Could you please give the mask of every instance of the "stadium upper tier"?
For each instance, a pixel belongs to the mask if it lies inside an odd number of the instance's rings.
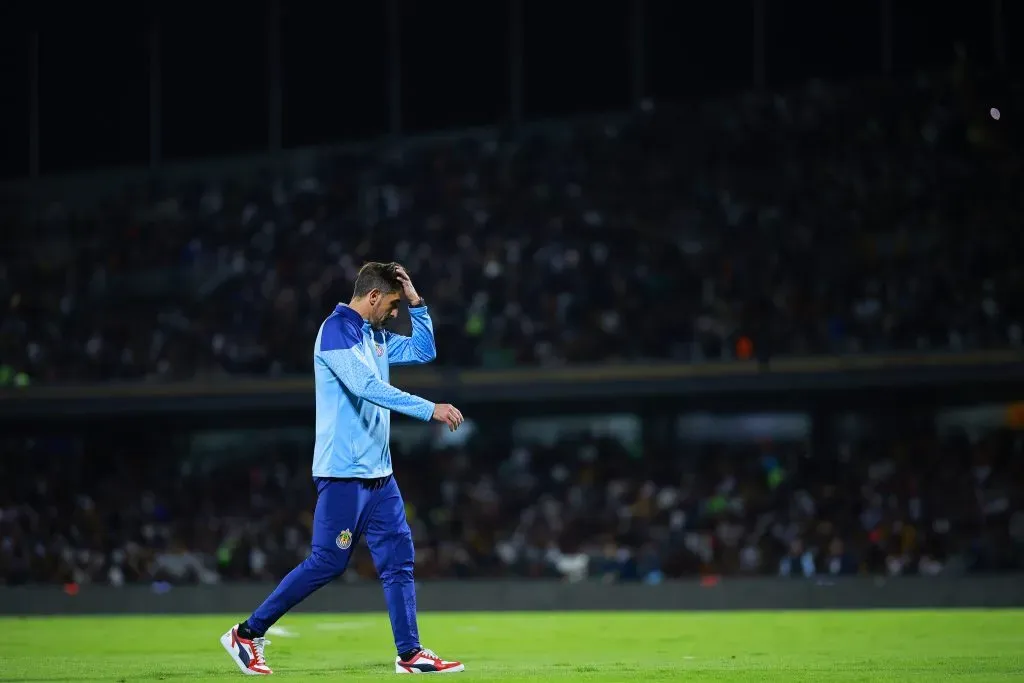
[[[281,169],[186,182],[143,182],[117,189],[88,209],[52,206],[21,225],[0,265],[0,365],[41,382],[143,378],[191,378],[227,373],[307,373],[317,327],[336,302],[349,299],[352,276],[364,260],[398,260],[408,267],[434,318],[440,365],[489,367],[653,359],[687,362],[745,356],[991,348],[1021,345],[1024,319],[1022,165],[971,118],[948,82],[923,77],[910,84],[808,87],[794,92],[737,96],[679,108],[654,107],[623,116],[551,123],[515,133],[499,130],[407,144],[366,146],[358,153],[324,151],[306,174]]]

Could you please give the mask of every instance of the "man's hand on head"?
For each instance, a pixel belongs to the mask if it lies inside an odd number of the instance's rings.
[[[396,273],[397,277],[402,286],[403,295],[411,306],[415,306],[421,304],[421,298],[415,288],[408,273],[403,266],[396,265]]]

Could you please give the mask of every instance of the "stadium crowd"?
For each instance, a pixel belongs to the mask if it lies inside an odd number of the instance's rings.
[[[655,583],[672,577],[780,574],[800,578],[858,574],[884,575],[981,573],[1024,569],[1024,434],[997,430],[983,437],[917,435],[908,438],[845,442],[812,458],[803,444],[766,443],[652,451],[642,457],[615,438],[572,434],[546,445],[524,442],[500,452],[477,436],[457,445],[396,449],[396,466],[416,544],[418,578],[518,577]],[[180,459],[166,443],[140,444],[145,452],[99,442],[89,446],[56,438],[35,440],[7,439],[0,465],[0,583],[120,584],[139,582],[193,583],[280,578],[308,553],[313,496],[307,446],[279,447],[264,460],[251,458],[250,451],[228,452],[217,462]],[[344,580],[375,577],[369,553],[360,548]]]
[[[313,172],[266,171],[256,179],[134,185],[87,210],[68,204],[50,206],[10,232],[12,248],[0,259],[0,378],[7,384],[127,378],[188,378],[221,374],[309,372],[310,343],[326,311],[348,297],[351,279],[363,260],[398,260],[408,267],[434,315],[440,364],[499,366],[646,359],[702,360],[799,354],[989,348],[1022,344],[1024,273],[1020,264],[1024,199],[1021,157],[989,143],[994,132],[969,117],[947,79],[923,76],[909,83],[831,86],[817,83],[787,93],[745,94],[680,108],[646,106],[629,115],[553,123],[516,132],[501,130],[325,154]]]

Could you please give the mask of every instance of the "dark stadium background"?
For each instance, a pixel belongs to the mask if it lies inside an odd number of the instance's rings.
[[[775,89],[817,78],[830,79],[907,75],[922,67],[950,68],[957,41],[964,46],[973,65],[993,76],[1016,73],[1024,59],[1018,35],[1024,18],[1018,3],[1003,0],[972,2],[883,1],[743,0],[697,3],[611,1],[598,7],[584,2],[403,2],[325,3],[306,0],[291,2],[99,2],[86,5],[47,1],[4,3],[2,25],[5,105],[3,172],[8,177],[28,176],[32,69],[38,76],[39,173],[43,174],[151,161],[151,75],[158,77],[157,160],[164,161],[263,151],[275,143],[284,148],[487,124],[626,109],[648,96],[658,101],[688,101],[758,85]]]
[[[781,0],[550,2],[527,0],[476,2],[46,2],[0,7],[3,254],[0,263],[0,444],[0,583],[67,586],[273,581],[306,553],[311,500],[312,388],[306,361],[319,317],[350,292],[343,258],[391,260],[416,253],[412,276],[435,314],[441,358],[432,368],[395,372],[400,386],[459,406],[471,421],[455,437],[395,417],[395,467],[409,502],[422,580],[487,578],[635,583],[719,576],[984,575],[1024,571],[1024,505],[1020,131],[1024,9],[1015,1]],[[909,162],[870,140],[872,129],[899,139]],[[241,218],[246,204],[276,226],[272,238]],[[394,187],[413,196],[397,220],[387,214]],[[365,552],[346,580],[373,579]],[[217,260],[217,251],[246,254],[238,271]],[[783,286],[806,307],[780,305],[773,288]],[[544,267],[513,264],[510,242]],[[490,309],[473,298],[482,292],[516,311]],[[608,220],[596,227],[584,209],[596,205]],[[486,230],[470,226],[475,211],[490,213]],[[465,179],[487,167],[482,191]],[[195,208],[212,195],[224,202],[214,210]],[[806,187],[782,172],[804,168]],[[857,167],[857,192],[842,174]],[[737,205],[748,218],[726,225]],[[588,262],[595,244],[609,255]],[[668,174],[655,192],[645,183]]]

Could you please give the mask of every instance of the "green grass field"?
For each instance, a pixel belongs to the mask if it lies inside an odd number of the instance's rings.
[[[599,681],[887,681],[1024,681],[1024,611],[983,611],[707,613],[488,613],[420,615],[423,643],[448,658],[461,659],[468,669],[454,680]],[[223,651],[217,638],[233,622],[230,616],[155,617],[0,618],[0,681],[247,681]],[[391,636],[386,613],[375,615],[316,614],[287,616],[271,634],[267,654],[275,680],[304,681],[341,680],[354,683],[394,676]]]

